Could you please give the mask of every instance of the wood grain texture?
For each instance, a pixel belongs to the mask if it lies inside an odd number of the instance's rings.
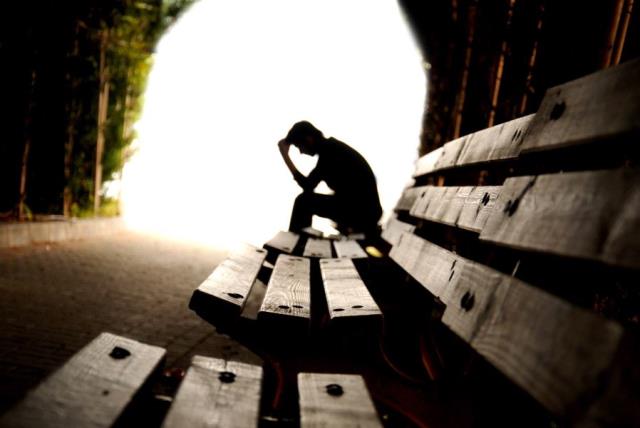
[[[303,254],[305,257],[324,258],[328,258],[332,257],[331,241],[327,239],[323,239],[309,238],[306,243]]]
[[[490,217],[479,238],[517,248],[575,257],[599,260],[612,265],[635,268],[640,267],[640,192],[640,171],[632,169],[611,170],[545,175],[534,177],[523,177],[511,178],[506,181]]]
[[[259,317],[269,316],[292,317],[309,320],[310,316],[310,259],[285,255],[280,255],[277,260],[267,287],[267,291],[260,309]]]
[[[262,367],[244,363],[200,356],[195,356],[181,384],[163,425],[164,428],[198,427],[257,427],[259,420],[259,408],[262,374]]]
[[[382,427],[374,406],[362,377],[358,375],[334,374],[298,373],[298,381],[301,427],[306,428],[345,427]],[[328,389],[332,391],[338,390],[337,385],[341,394],[332,395],[328,393]],[[329,384],[334,386],[328,388]]]
[[[518,157],[524,137],[535,114],[525,116],[474,133],[469,135],[462,151],[456,162],[456,166],[468,165],[501,160],[512,159]]]
[[[263,263],[267,255],[267,251],[263,249],[259,249],[249,245],[244,245],[242,248],[234,252],[221,263],[214,271],[198,288],[194,293],[194,299],[214,299],[219,302],[235,307],[238,313],[240,313],[245,304],[246,300]]]
[[[320,260],[320,264],[321,274],[329,312],[331,320],[342,318],[370,316],[379,317],[383,316],[378,306],[370,294],[351,260],[346,258],[338,259],[324,259]]]
[[[548,89],[525,137],[522,147],[522,153],[565,147],[598,140],[604,140],[623,135],[640,135],[640,58],[625,63],[552,88]]]
[[[477,186],[472,189],[465,200],[456,223],[457,226],[463,229],[476,232],[480,232],[484,227],[494,209],[502,186]]]
[[[439,160],[442,156],[444,151],[442,147],[434,150],[419,158],[416,162],[414,174],[414,177],[418,177],[429,173],[435,170],[435,166]]]
[[[263,246],[266,248],[272,248],[284,253],[289,254],[293,252],[297,244],[299,239],[299,235],[295,233],[286,231],[280,231],[270,240]]]
[[[395,212],[402,211],[410,211],[413,205],[416,200],[427,186],[419,186],[417,187],[411,187],[404,190],[402,195],[395,207]]]
[[[464,136],[448,142],[442,146],[443,150],[442,154],[435,165],[433,170],[440,170],[450,168],[455,166],[469,136]]]
[[[456,268],[462,259],[457,255],[411,233],[404,233],[397,245],[392,248],[389,256],[393,260],[433,295],[442,299],[446,299],[448,286],[453,281],[458,270]]]
[[[572,417],[596,398],[618,349],[623,332],[621,326],[575,306],[534,287],[484,266],[469,262],[462,265],[463,272],[452,285],[450,301],[443,316],[443,322],[464,339],[491,363],[553,413]]]
[[[415,230],[415,226],[398,220],[396,217],[391,217],[383,230],[381,235],[384,240],[393,246],[397,244],[400,239],[401,233],[407,232],[411,233]]]
[[[357,241],[353,240],[340,240],[333,242],[335,251],[338,258],[342,258],[359,259],[363,258],[367,258],[367,254],[362,248]]]
[[[127,338],[108,333],[102,333],[77,353],[60,368],[47,378],[28,394],[25,399],[0,419],[0,427],[111,427],[139,389],[150,377],[163,361],[166,351],[161,348],[144,344]],[[110,354],[123,357],[114,358]]]

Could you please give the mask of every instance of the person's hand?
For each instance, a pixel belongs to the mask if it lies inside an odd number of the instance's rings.
[[[278,142],[278,147],[282,154],[287,153],[288,153],[290,145],[291,144],[284,139],[283,139]]]

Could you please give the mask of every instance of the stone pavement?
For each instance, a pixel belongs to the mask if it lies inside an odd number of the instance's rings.
[[[128,231],[106,237],[0,250],[0,413],[102,331],[108,331],[151,344],[165,347],[168,351],[166,367],[186,368],[193,354],[216,356],[235,354],[241,359],[256,361],[256,357],[226,337],[216,333],[214,328],[187,308],[191,292],[206,278],[225,255],[224,251],[181,243]]]

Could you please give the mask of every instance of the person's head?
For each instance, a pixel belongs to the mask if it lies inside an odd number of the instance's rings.
[[[317,146],[324,140],[324,136],[322,132],[316,128],[308,121],[302,121],[294,124],[285,138],[287,142],[297,147],[301,153],[309,155],[315,155],[317,152]]]

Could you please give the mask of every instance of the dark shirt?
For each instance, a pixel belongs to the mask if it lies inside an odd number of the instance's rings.
[[[318,145],[318,161],[316,166],[311,172],[306,179],[301,180],[300,184],[305,191],[311,191],[323,180],[329,188],[333,190],[336,197],[343,205],[377,221],[382,213],[376,182],[374,174],[366,160],[355,150],[346,144],[334,138],[329,138]]]

